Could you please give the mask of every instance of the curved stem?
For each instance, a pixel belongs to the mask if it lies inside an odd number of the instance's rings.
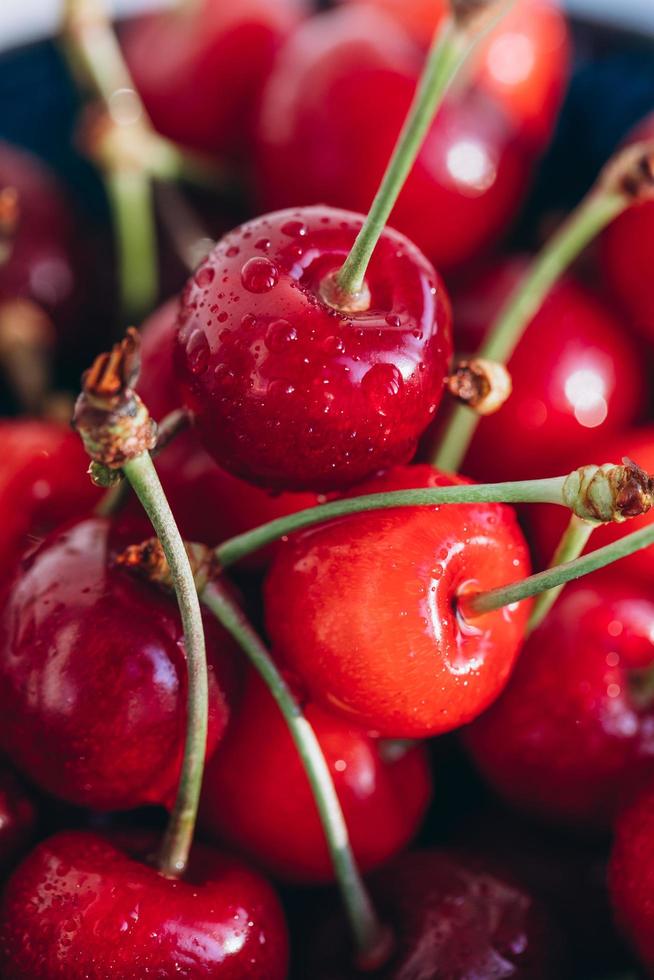
[[[550,589],[556,588],[608,565],[639,550],[654,544],[654,523],[642,529],[627,535],[612,543],[573,560],[530,576],[518,582],[481,593],[471,594],[460,599],[460,610],[465,618],[474,618],[502,607],[537,595]]]
[[[594,529],[595,525],[589,523],[572,514],[568,524],[559,541],[550,563],[550,568],[571,561],[581,555]],[[564,588],[563,584],[540,594],[534,604],[527,626],[526,635],[528,635],[537,628],[546,616]]]
[[[337,277],[338,285],[345,296],[356,296],[362,292],[367,267],[375,247],[416,158],[434,116],[457,73],[462,69],[483,37],[499,21],[499,16],[484,21],[482,30],[480,20],[474,19],[468,27],[458,26],[450,16],[442,22],[436,33],[411,105],[378,190],[364,223]],[[502,7],[502,14],[509,8],[506,2]]]
[[[170,569],[182,619],[188,672],[188,699],[186,739],[178,792],[161,848],[158,865],[162,873],[173,877],[182,875],[186,867],[194,832],[204,767],[208,722],[208,681],[204,633],[200,605],[189,560],[181,537],[149,454],[144,454],[125,463],[123,470],[144,507],[162,546]]]
[[[379,966],[379,960],[388,949],[389,941],[388,933],[378,919],[353,855],[347,827],[330,772],[317,738],[290,689],[261,640],[237,604],[219,582],[213,582],[204,587],[201,598],[204,603],[239,644],[265,683],[283,715],[309,780],[325,834],[335,872],[360,957],[369,963],[373,961]]]
[[[307,509],[276,519],[224,542],[215,549],[216,558],[223,568],[235,563],[245,556],[293,532],[328,520],[361,512],[399,507],[431,506],[448,503],[471,503],[482,502],[505,503],[555,503],[564,506],[562,494],[567,476],[539,480],[480,485],[463,485],[395,491],[345,498]]]
[[[128,169],[114,169],[105,173],[105,182],[113,213],[118,252],[119,279],[122,311],[127,320],[139,319],[153,308],[158,294],[158,252],[151,180],[143,173]]]
[[[600,184],[588,195],[551,238],[531,264],[526,274],[506,300],[477,356],[504,363],[507,363],[531,320],[554,283],[592,239],[631,203],[627,196]],[[472,410],[462,404],[453,409],[432,462],[434,466],[443,471],[456,472],[461,466],[480,419]]]

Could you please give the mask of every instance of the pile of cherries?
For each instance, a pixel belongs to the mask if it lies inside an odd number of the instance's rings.
[[[80,436],[53,416],[51,396],[21,414],[19,383],[0,427],[0,973],[3,980],[134,980],[138,978],[464,980],[606,980],[654,974],[654,547],[567,587],[540,626],[527,636],[530,600],[466,618],[460,599],[520,580],[549,562],[570,515],[545,503],[522,509],[487,502],[365,510],[288,534],[238,561],[227,589],[256,624],[321,748],[341,807],[353,856],[388,940],[367,959],[357,955],[334,881],[337,876],[313,788],[275,697],[210,610],[202,610],[208,664],[209,719],[197,841],[181,877],[161,875],[155,860],[167,812],[174,806],[185,751],[188,681],[184,628],[174,595],[125,566],[125,549],[153,536],[137,497],[93,485]],[[454,355],[475,352],[531,260],[503,244],[553,133],[569,74],[570,37],[556,0],[519,0],[483,40],[469,75],[451,86],[365,269],[365,293],[342,303],[332,288],[357,239],[413,97],[432,35],[449,13],[445,0],[343,0],[318,13],[304,0],[199,0],[122,25],[119,43],[150,125],[216,175],[239,175],[248,219],[221,238],[180,289],[163,275],[158,303],[141,325],[139,396],[157,423],[174,413],[192,421],[156,455],[156,469],[183,539],[209,547],[328,501],[378,493],[562,475],[583,463],[629,459],[654,472],[654,424],[648,388],[650,346],[654,338],[654,203],[634,204],[606,229],[584,263],[554,284],[508,360],[513,393],[495,415],[481,420],[458,476],[428,462],[450,411],[443,393]],[[47,326],[47,353],[63,364],[78,345],[89,252],[56,178],[25,151],[0,144],[0,366],[13,381],[24,334],[37,315]],[[112,345],[105,315],[96,337],[87,312],[85,346],[99,353]],[[594,532],[592,548],[616,540],[626,529],[608,524]],[[632,139],[654,138],[654,113]],[[218,177],[211,221],[225,204]]]

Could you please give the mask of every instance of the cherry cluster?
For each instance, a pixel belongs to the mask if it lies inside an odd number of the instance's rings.
[[[189,0],[114,29],[98,2],[69,0],[61,42],[85,93],[78,138],[105,181],[114,224],[116,316],[89,317],[91,247],[77,228],[56,177],[25,151],[0,143],[0,358],[12,411],[0,423],[0,974],[6,980],[215,978],[219,980],[492,980],[598,980],[602,969],[654,971],[654,480],[654,427],[649,411],[647,350],[654,336],[654,301],[649,264],[654,244],[654,113],[629,137],[581,203],[533,257],[504,244],[556,123],[571,66],[569,28],[555,1],[343,0],[318,13],[301,0]],[[81,346],[95,351],[75,407],[57,385],[57,366]],[[230,227],[234,212],[245,220],[207,247],[209,229]]]

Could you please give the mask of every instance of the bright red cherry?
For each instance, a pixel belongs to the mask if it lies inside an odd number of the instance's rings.
[[[185,731],[186,675],[182,627],[175,600],[113,564],[111,529],[107,520],[88,518],[54,532],[22,565],[11,586],[0,623],[0,741],[8,757],[42,788],[70,802],[100,809],[124,809],[148,803],[170,803],[178,781]],[[205,623],[210,671],[210,715],[209,752],[216,746],[226,726],[233,681],[232,648],[211,617]]]
[[[389,737],[425,737],[454,729],[477,716],[499,695],[510,673],[522,639],[529,603],[508,607],[466,622],[456,610],[457,597],[515,581],[529,573],[528,551],[512,510],[502,505],[447,505],[439,507],[412,508],[362,513],[296,534],[279,550],[265,586],[267,628],[281,659],[304,680],[312,698],[343,713],[367,728]],[[362,493],[452,484],[457,481],[424,465],[397,469],[356,489]]]
[[[463,853],[440,851],[419,851],[403,855],[371,878],[372,893],[383,919],[395,930],[396,948],[389,962],[374,974],[376,980],[466,980],[493,978],[513,978],[517,980],[559,980],[568,974],[562,962],[559,939],[546,914],[528,892],[496,868],[495,863],[485,865]],[[321,923],[310,939],[313,946],[308,955],[310,972],[303,974],[319,980],[359,980],[371,974],[355,969],[344,922],[330,920]]]
[[[310,785],[282,714],[262,681],[251,671],[242,701],[218,753],[214,754],[205,772],[201,823],[206,832],[242,850],[275,875],[285,879],[314,882],[333,880],[333,869]],[[426,749],[419,745],[397,758],[385,758],[383,744],[347,721],[309,702],[303,709],[323,749],[342,806],[357,864],[364,871],[377,866],[400,851],[416,832],[432,793]]]
[[[506,690],[482,717],[477,719],[464,733],[465,741],[483,775],[500,794],[513,805],[559,823],[594,828],[606,828],[625,797],[654,774],[652,674],[654,670],[654,604],[649,589],[626,583],[614,573],[569,588],[542,624],[527,641]]]
[[[256,171],[259,206],[264,210],[320,202],[366,212],[371,204],[412,99],[425,55],[394,19],[373,8],[349,6],[314,17],[299,28],[281,50],[264,93],[258,132]],[[431,128],[391,216],[392,224],[417,244],[441,272],[469,261],[503,235],[520,204],[530,178],[532,154],[521,146],[505,113],[483,90],[467,90],[449,98]]]
[[[85,514],[98,501],[101,492],[92,483],[87,473],[88,459],[78,436],[65,426],[54,422],[21,419],[0,421],[0,515],[0,580],[10,574],[17,559],[27,546],[67,519]]]
[[[199,845],[192,851],[188,873],[183,880],[168,879],[141,860],[154,850],[154,842],[124,835],[111,839],[94,833],[63,832],[41,843],[15,871],[5,893],[0,914],[0,969],[4,980],[101,980],[139,980],[144,977],[225,980],[285,980],[287,974],[288,944],[283,913],[271,886],[240,862],[224,854]]]
[[[482,480],[507,480],[555,475],[565,472],[565,464],[571,467],[593,461],[594,445],[633,420],[644,406],[646,385],[643,361],[621,324],[597,297],[572,279],[566,279],[554,287],[526,330],[508,365],[514,383],[511,396],[497,413],[482,420],[462,470]],[[500,307],[525,270],[526,260],[518,258],[496,261],[460,289],[455,299],[456,348],[463,353],[476,351]]]
[[[654,893],[654,787],[651,783],[620,816],[615,827],[615,837],[609,869],[608,883],[617,923],[640,957],[649,977],[654,976],[654,904],[652,900]]]
[[[509,10],[483,43],[477,57],[477,68],[474,82],[502,106],[517,131],[538,149],[542,148],[550,138],[567,81],[570,45],[566,21],[556,0],[518,0]],[[372,3],[401,22],[424,49],[430,44],[436,26],[448,12],[448,5],[442,0],[351,0],[368,5]]]
[[[37,814],[35,805],[19,778],[4,762],[0,761],[0,872],[4,872],[19,859],[32,841],[36,827]]]
[[[319,206],[275,213],[250,221],[223,238],[189,282],[182,298],[176,354],[178,372],[203,445],[223,468],[255,483],[277,489],[340,489],[413,455],[419,435],[430,421],[440,400],[451,350],[449,301],[438,276],[425,257],[403,235],[386,228],[376,247],[365,278],[372,298],[368,312],[341,313],[321,299],[322,282],[340,268],[363,222],[360,215]]]
[[[123,37],[124,50],[136,86],[155,125],[162,134],[195,150],[212,154],[232,156],[243,153],[250,143],[253,121],[264,82],[270,70],[276,50],[283,38],[299,20],[304,6],[301,0],[202,0],[182,8],[153,13],[135,21],[126,28]]]
[[[600,241],[599,257],[601,278],[635,327],[650,340],[654,339],[654,291],[651,284],[651,256],[654,249],[654,202],[648,201],[633,205],[607,228]],[[643,139],[652,139],[654,135],[654,112],[631,133],[627,141],[631,143]]]

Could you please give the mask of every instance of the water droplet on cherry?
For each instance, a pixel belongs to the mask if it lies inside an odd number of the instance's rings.
[[[244,288],[253,293],[264,293],[270,291],[278,283],[279,273],[277,267],[270,259],[262,256],[250,258],[244,265],[241,271],[241,281]]]

